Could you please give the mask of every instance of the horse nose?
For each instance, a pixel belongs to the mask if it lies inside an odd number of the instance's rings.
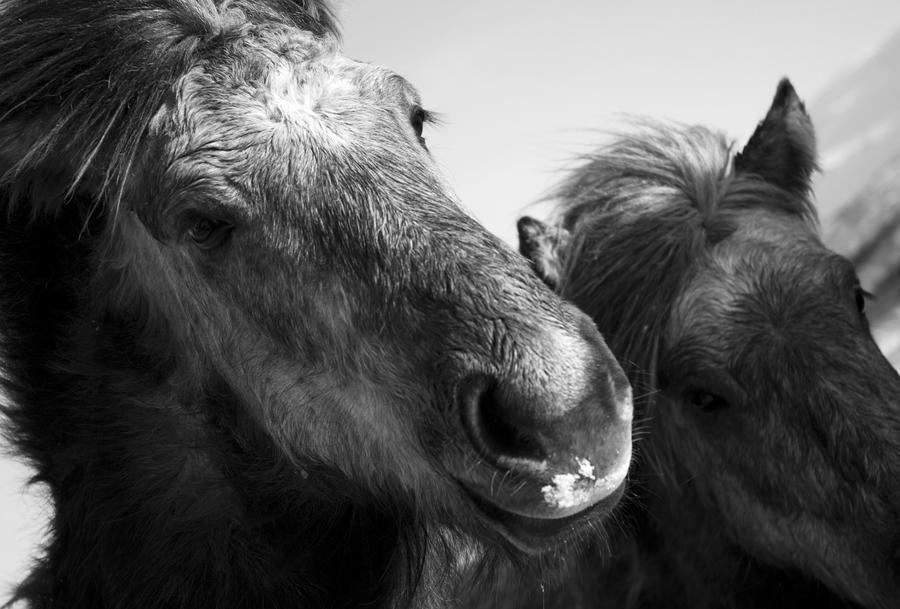
[[[612,409],[615,417],[630,425],[633,417],[633,399],[631,386],[624,372],[602,338],[593,321],[588,316],[579,313],[578,317],[579,321],[578,329],[582,338],[591,348],[597,361],[596,365],[606,370],[606,376],[611,392],[611,399],[608,403]]]
[[[475,445],[485,457],[495,464],[505,468],[540,471],[549,455],[548,448],[537,421],[527,416],[506,398],[499,389],[497,379],[477,374],[463,383],[460,393],[464,427]]]
[[[478,453],[492,467],[484,468],[481,480],[474,480],[476,489],[492,503],[507,511],[532,518],[557,519],[577,513],[613,495],[622,485],[630,463],[632,402],[630,385],[591,323],[591,329],[581,337],[551,337],[557,341],[571,340],[572,344],[557,345],[549,354],[558,360],[545,362],[547,370],[526,376],[514,372],[495,374],[471,374],[459,385],[458,396],[463,426]]]

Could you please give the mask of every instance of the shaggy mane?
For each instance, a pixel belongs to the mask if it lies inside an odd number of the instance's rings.
[[[796,216],[813,226],[817,224],[816,210],[808,196],[797,196],[748,173],[734,172],[734,145],[722,134],[704,127],[647,120],[633,120],[630,129],[612,136],[610,143],[585,157],[582,163],[550,197],[558,201],[557,221],[572,233],[572,241],[559,290],[595,319],[613,351],[621,360],[639,394],[655,389],[652,378],[659,338],[687,273],[706,248],[728,237],[737,227],[735,213],[755,207]]]
[[[0,53],[5,58],[0,70],[0,124],[0,181],[14,196],[31,187],[26,178],[32,173],[40,174],[42,164],[66,162],[63,188],[69,198],[89,173],[97,182],[99,195],[113,193],[111,206],[118,206],[130,168],[135,161],[152,117],[160,109],[174,82],[194,64],[204,60],[222,44],[266,23],[307,30],[318,36],[339,36],[332,8],[325,0],[137,0],[125,2],[95,2],[87,0],[25,0],[0,4]],[[43,205],[58,205],[64,197],[48,197]],[[23,125],[46,124],[40,131]]]

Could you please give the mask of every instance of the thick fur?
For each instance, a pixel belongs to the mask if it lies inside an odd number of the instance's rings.
[[[900,594],[897,560],[900,495],[896,481],[900,470],[900,378],[875,345],[861,310],[864,296],[849,262],[822,246],[808,192],[815,151],[813,128],[791,84],[781,82],[769,113],[739,156],[721,135],[701,127],[644,122],[589,157],[559,188],[559,226],[546,227],[542,238],[558,249],[557,234],[570,232],[558,290],[592,316],[643,396],[636,404],[636,465],[631,474],[630,497],[621,508],[608,545],[599,543],[552,599],[532,607],[748,608],[865,606],[874,609],[895,607]],[[542,250],[540,222],[520,220],[520,238],[533,241],[521,250]]]
[[[10,435],[52,497],[53,517],[43,554],[14,597],[36,608],[261,607],[445,607],[488,596],[496,572],[543,566],[514,548],[458,481],[467,471],[491,471],[460,428],[459,385],[476,374],[531,398],[503,406],[554,407],[581,399],[567,373],[628,383],[587,318],[559,300],[530,273],[525,262],[458,208],[409,120],[418,96],[396,73],[341,57],[330,7],[313,0],[21,0],[0,2],[0,7],[0,266],[0,314],[4,389],[9,398]]]

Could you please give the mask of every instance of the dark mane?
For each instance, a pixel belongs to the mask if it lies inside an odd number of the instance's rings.
[[[802,606],[892,608],[900,597],[897,557],[897,490],[900,376],[873,340],[866,315],[865,293],[851,263],[822,244],[809,190],[816,166],[815,130],[790,80],[783,79],[765,116],[738,155],[722,135],[701,127],[642,122],[589,157],[557,192],[559,216],[548,225],[527,216],[518,221],[520,248],[540,277],[590,314],[637,386],[635,452],[626,499],[620,504],[607,548],[598,541],[573,572],[555,607],[721,608],[768,609]],[[580,593],[589,601],[569,602]]]
[[[573,234],[560,291],[597,320],[614,352],[621,357],[633,383],[652,381],[643,376],[651,372],[657,343],[669,317],[670,308],[685,279],[686,272],[706,248],[731,235],[737,227],[734,221],[735,211],[762,205],[777,212],[794,215],[815,226],[817,213],[809,197],[797,196],[749,174],[736,175],[733,166],[733,145],[723,134],[702,127],[638,119],[627,131],[614,135],[610,143],[585,157],[582,165],[551,195],[560,203],[557,212],[561,224]]]
[[[418,93],[391,69],[348,58],[341,50],[334,15],[325,0],[0,0],[0,323],[0,388],[5,435],[48,490],[51,506],[45,544],[13,598],[34,607],[367,607],[436,609],[495,588],[496,573],[513,577],[572,540],[613,508],[630,462],[631,402],[627,378],[592,323],[541,285],[522,259],[461,210],[422,140]],[[555,485],[576,457],[586,463],[575,499]],[[499,421],[512,419],[528,443],[485,425],[480,412],[488,404]],[[504,518],[526,515],[567,520],[550,534],[526,520],[515,531]]]
[[[137,0],[130,2],[100,3],[87,0],[42,0],[29,2],[6,2],[0,9],[0,52],[6,59],[0,67],[0,120],[5,126],[0,133],[0,148],[18,151],[17,159],[0,158],[0,173],[4,184],[16,183],[16,190],[22,190],[28,174],[40,171],[42,164],[66,159],[71,166],[65,168],[72,177],[56,187],[71,196],[87,176],[97,181],[95,193],[113,194],[111,205],[117,205],[149,124],[176,80],[192,65],[202,61],[228,41],[264,24],[297,27],[319,36],[339,36],[332,9],[326,0],[269,0],[250,2],[243,0]],[[24,133],[17,126],[38,118],[48,127],[40,133]],[[47,196],[46,200],[61,201],[61,197]],[[20,141],[33,142],[23,150]],[[47,117],[47,107],[55,108]]]

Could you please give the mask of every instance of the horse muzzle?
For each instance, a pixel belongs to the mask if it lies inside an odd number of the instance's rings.
[[[583,343],[563,350],[571,359],[550,362],[551,374],[527,376],[473,374],[460,383],[457,397],[463,428],[478,458],[456,476],[479,507],[515,545],[525,550],[539,550],[549,545],[564,532],[577,530],[583,522],[605,516],[620,497],[631,459],[632,394],[628,382],[591,323],[583,329]]]

